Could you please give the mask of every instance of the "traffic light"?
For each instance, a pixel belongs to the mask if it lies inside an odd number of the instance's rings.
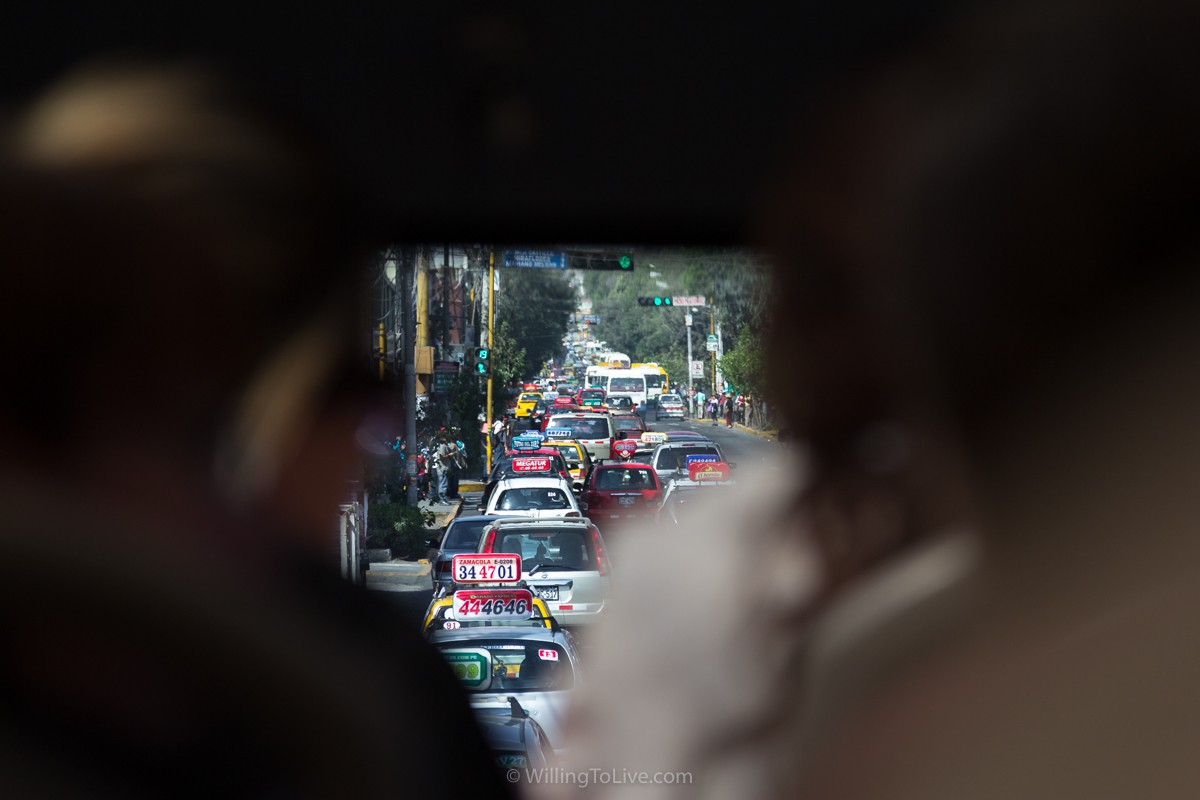
[[[483,376],[489,376],[491,373],[491,349],[484,347],[474,348],[474,371],[476,375]]]
[[[619,254],[571,253],[568,260],[568,267],[572,269],[615,271],[634,271],[635,265],[631,254]]]
[[[664,307],[670,307],[673,305],[671,296],[655,296],[651,297],[639,297],[638,302],[640,306]]]

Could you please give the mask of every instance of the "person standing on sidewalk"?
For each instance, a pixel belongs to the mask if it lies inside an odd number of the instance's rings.
[[[451,446],[444,435],[440,440],[436,452],[437,476],[437,497],[431,502],[446,503],[448,499],[449,474],[453,464],[453,458]]]
[[[728,428],[733,428],[734,399],[732,393],[725,395],[724,407],[726,426]]]

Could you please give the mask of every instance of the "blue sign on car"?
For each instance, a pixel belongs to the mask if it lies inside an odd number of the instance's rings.
[[[711,454],[696,454],[694,455],[687,455],[685,461],[685,466],[690,467],[693,463],[708,462],[718,462],[718,456]]]

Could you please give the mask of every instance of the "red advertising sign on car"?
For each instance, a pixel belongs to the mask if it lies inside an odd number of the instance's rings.
[[[511,469],[515,472],[543,472],[550,471],[551,467],[551,460],[547,457],[525,457],[521,458],[514,458]]]
[[[530,619],[533,612],[532,593],[526,589],[490,589],[457,590],[454,594],[455,619],[460,620],[523,620]]]
[[[569,396],[561,396],[561,395],[554,398],[553,404],[556,406],[570,406],[574,404],[574,399]]]
[[[614,441],[613,450],[620,458],[627,459],[632,457],[635,453],[638,447],[638,442],[630,439]]]
[[[693,481],[725,481],[729,479],[730,468],[726,462],[694,462],[688,466],[689,479]]]

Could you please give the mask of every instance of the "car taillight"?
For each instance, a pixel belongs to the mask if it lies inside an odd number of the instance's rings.
[[[452,567],[452,560],[443,560],[438,563],[438,570],[439,574],[449,571]]]
[[[494,547],[496,535],[496,531],[495,528],[490,528],[487,532],[480,552],[485,553],[490,553],[494,552]]]
[[[606,559],[602,541],[597,528],[592,526],[590,530],[599,574],[603,576],[608,574]]]

